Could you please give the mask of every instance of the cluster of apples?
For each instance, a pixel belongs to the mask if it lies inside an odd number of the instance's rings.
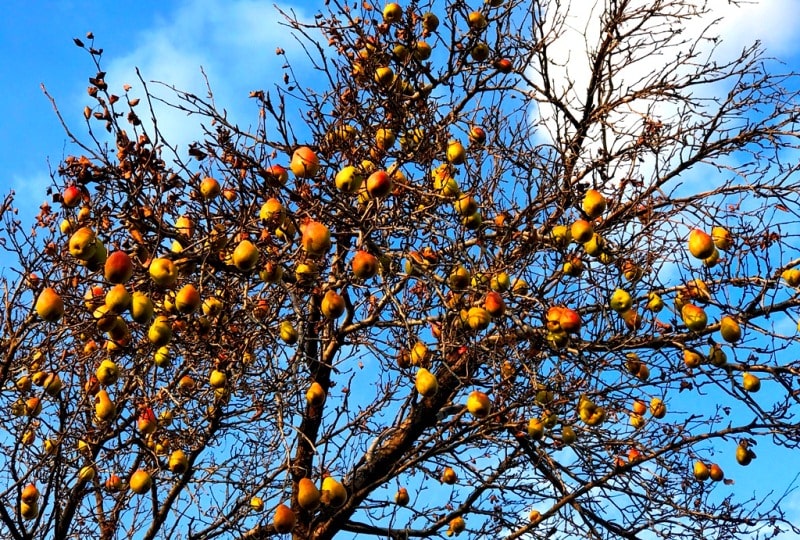
[[[310,478],[302,478],[298,481],[297,496],[298,505],[305,511],[313,512],[324,506],[332,508],[340,508],[347,500],[348,496],[347,491],[343,484],[331,476],[325,476],[319,489]],[[272,523],[276,532],[283,534],[291,532],[296,525],[297,517],[292,508],[281,502],[276,507],[273,513]],[[256,512],[263,512],[264,502],[261,497],[253,496],[250,500],[250,508]]]

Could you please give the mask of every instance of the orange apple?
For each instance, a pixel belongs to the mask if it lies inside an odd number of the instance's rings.
[[[407,489],[404,487],[400,487],[396,493],[394,498],[395,502],[398,506],[405,506],[409,503],[410,499]]]
[[[487,27],[487,22],[485,16],[479,11],[474,11],[468,14],[468,25],[470,29],[478,31],[482,30]]]
[[[693,304],[686,303],[681,309],[681,318],[688,329],[699,332],[705,329],[707,324],[707,316],[703,308],[702,308]]]
[[[330,232],[327,226],[319,222],[311,220],[301,227],[302,231],[301,245],[308,255],[315,257],[323,256],[330,248],[331,246]]]
[[[301,478],[298,483],[297,498],[298,503],[304,510],[313,510],[319,506],[321,495],[319,490],[309,478]]]
[[[451,485],[455,484],[457,480],[457,476],[455,471],[450,467],[446,467],[443,471],[441,477],[441,481],[446,484]]]
[[[376,275],[379,265],[377,257],[363,250],[358,250],[354,256],[352,262],[352,269],[355,276],[360,279],[368,279]]]
[[[585,195],[582,204],[582,209],[589,219],[594,219],[600,216],[606,209],[607,203],[605,197],[598,191],[594,189],[589,189]]]
[[[276,164],[270,166],[266,168],[264,172],[267,178],[272,180],[281,186],[286,184],[288,180],[288,172],[285,167]]]
[[[320,166],[320,162],[316,153],[310,148],[306,146],[302,146],[294,151],[290,164],[290,168],[294,175],[300,178],[311,178],[315,176],[319,170]]]
[[[745,391],[749,392],[754,393],[759,391],[761,387],[761,382],[759,378],[755,375],[748,372],[744,372],[742,379],[742,385]]]
[[[712,255],[715,249],[715,246],[712,237],[705,232],[699,229],[693,229],[690,233],[688,243],[689,250],[692,256],[701,260],[706,259]]]
[[[39,295],[35,304],[35,309],[40,318],[48,322],[56,322],[64,315],[64,304],[63,300],[53,287],[46,287]]]
[[[278,534],[285,534],[292,531],[296,523],[296,517],[293,511],[289,507],[284,504],[279,504],[276,508],[273,517],[273,526]]]
[[[577,311],[565,307],[560,310],[558,322],[561,329],[562,330],[569,333],[576,333],[580,330],[582,323],[580,316]]]
[[[142,469],[137,469],[131,476],[129,482],[129,488],[135,493],[140,495],[148,492],[152,485],[152,478],[148,472]]]
[[[327,394],[323,388],[318,382],[314,381],[311,385],[306,393],[306,399],[309,405],[313,407],[317,407],[321,406],[324,402]]]
[[[111,283],[118,284],[127,282],[131,278],[134,269],[132,261],[128,254],[123,251],[116,251],[109,255],[105,262],[104,269],[104,278]]]
[[[201,305],[201,299],[198,291],[192,284],[188,284],[181,288],[175,296],[175,306],[180,313],[187,314],[194,312]]]
[[[498,292],[490,291],[487,294],[484,300],[484,308],[493,318],[501,317],[505,312],[505,304],[502,297]]]
[[[106,490],[110,492],[117,492],[121,490],[123,486],[122,479],[116,474],[112,473],[106,480],[104,484]]]
[[[209,200],[213,199],[219,195],[221,191],[221,187],[218,181],[211,177],[204,177],[200,183],[199,190],[201,195],[204,199]]]
[[[137,420],[137,428],[139,432],[145,435],[151,434],[158,428],[158,423],[155,415],[151,407],[143,407],[139,412]]]

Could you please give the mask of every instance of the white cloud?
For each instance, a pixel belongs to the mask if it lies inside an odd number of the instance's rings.
[[[616,71],[613,96],[627,95],[631,89],[641,89],[657,80],[670,65],[674,65],[678,54],[687,54],[690,46],[714,22],[714,27],[704,33],[706,37],[721,38],[714,43],[710,40],[699,41],[694,60],[687,61],[681,72],[685,73],[696,62],[704,62],[715,46],[714,59],[721,63],[737,58],[745,48],[760,40],[767,49],[767,55],[779,58],[792,50],[794,26],[788,15],[800,7],[800,0],[782,0],[744,4],[737,7],[721,0],[707,3],[700,0],[691,0],[683,4],[707,8],[709,12],[702,16],[678,19],[654,18],[637,32],[638,36],[656,35],[673,43],[671,47],[642,45],[635,61],[625,62],[625,46],[618,46],[614,51],[615,61],[624,63],[625,67]],[[571,0],[559,5],[551,5],[545,15],[545,26],[555,38],[547,48],[549,59],[548,72],[556,95],[563,95],[562,99],[579,118],[582,113],[592,73],[593,54],[605,37],[601,35],[603,13],[607,2],[600,0]],[[612,148],[638,135],[644,115],[667,121],[679,112],[673,101],[650,96],[617,107],[609,117],[609,122],[617,132],[605,134],[612,137]],[[564,124],[563,114],[548,104],[541,103],[535,119],[541,121],[542,133],[548,142],[563,136]],[[724,82],[691,89],[695,96],[711,97],[728,92]],[[652,7],[651,0],[635,0],[630,10]],[[667,13],[678,11],[682,15],[690,14],[688,8],[665,7]],[[538,82],[541,78],[531,70],[532,79]],[[623,45],[630,45],[635,41],[630,40]],[[587,154],[595,154],[590,148]]]
[[[171,91],[152,81],[158,81],[208,100],[208,90],[203,74],[207,76],[217,107],[246,128],[257,123],[257,112],[254,102],[247,97],[251,90],[272,88],[277,79],[283,76],[281,68],[285,59],[275,53],[277,47],[283,48],[291,60],[302,63],[306,57],[283,23],[283,17],[271,3],[248,0],[227,1],[221,0],[188,0],[177,7],[169,20],[160,19],[151,28],[142,28],[134,42],[136,46],[126,55],[112,59],[107,65],[107,81],[113,91],[120,92],[123,84],[131,84],[131,96],[142,97],[141,85],[135,73],[137,67],[152,93],[171,102],[177,102]],[[185,151],[189,142],[200,136],[199,124],[204,118],[187,117],[186,113],[156,103],[156,114],[160,128],[170,143]],[[301,10],[294,13],[302,20],[309,16]],[[145,121],[146,111],[141,104],[138,112]]]

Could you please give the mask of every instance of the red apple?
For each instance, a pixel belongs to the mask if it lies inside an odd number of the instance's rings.
[[[134,269],[132,261],[128,254],[123,251],[116,251],[107,257],[104,267],[104,273],[105,279],[111,283],[118,284],[125,283],[131,278]]]
[[[376,198],[385,197],[391,193],[393,186],[393,181],[389,174],[384,170],[380,170],[373,173],[367,178],[366,187],[368,193],[371,197]]]

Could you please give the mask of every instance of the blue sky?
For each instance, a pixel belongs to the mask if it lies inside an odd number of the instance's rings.
[[[133,85],[135,94],[139,86],[133,67],[138,66],[147,80],[160,80],[195,93],[204,94],[201,65],[210,78],[218,103],[235,117],[245,120],[255,111],[246,94],[252,89],[269,87],[271,77],[279,76],[282,60],[275,55],[275,48],[281,46],[298,65],[304,56],[282,26],[272,1],[230,0],[182,0],[170,2],[143,0],[136,2],[40,1],[12,0],[4,3],[4,15],[0,20],[0,84],[4,91],[0,104],[0,194],[16,189],[23,219],[33,215],[34,210],[45,198],[45,189],[48,184],[48,160],[56,168],[62,157],[76,151],[71,148],[54,112],[39,86],[43,83],[57,100],[70,127],[81,137],[84,132],[81,110],[88,101],[85,92],[93,68],[89,56],[72,44],[72,39],[93,31],[101,48],[110,86],[119,89],[125,82]],[[769,54],[787,63],[787,69],[800,69],[800,53],[795,49],[796,15],[800,10],[800,0],[773,0],[736,9],[723,0],[712,0],[720,6],[722,44],[720,54],[730,55],[757,39],[762,40]],[[776,454],[775,459],[788,459],[780,463],[769,463],[769,452],[761,445],[757,450],[759,457],[745,474],[729,465],[725,472],[735,473],[736,484],[730,487],[745,496],[755,489],[764,494],[764,486],[772,486],[779,493],[800,470],[800,466],[786,454]],[[175,142],[184,148],[194,130],[184,128],[191,121],[173,111],[162,116],[162,125]],[[304,18],[313,13],[312,7],[323,3],[298,1],[294,9]],[[575,13],[585,13],[588,0],[576,0]],[[800,497],[794,496],[791,511],[800,516]],[[293,7],[285,2],[279,2],[286,10]],[[576,19],[574,28],[581,29],[580,21]],[[582,47],[576,33],[575,44]]]

